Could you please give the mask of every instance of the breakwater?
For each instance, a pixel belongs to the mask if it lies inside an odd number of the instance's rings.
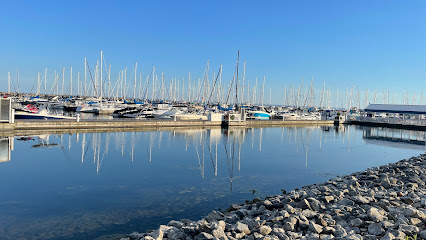
[[[426,176],[426,154],[394,163],[331,179],[323,183],[306,186],[301,189],[296,189],[287,193],[283,189],[283,194],[262,199],[256,198],[243,204],[232,204],[227,211],[214,211],[199,221],[184,220],[176,221],[172,220],[166,225],[162,225],[156,230],[145,233],[133,233],[121,240],[151,239],[300,239],[426,239],[426,188],[425,184]]]

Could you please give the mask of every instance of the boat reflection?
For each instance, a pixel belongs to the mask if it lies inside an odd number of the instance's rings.
[[[177,129],[169,131],[129,132],[105,132],[68,134],[67,150],[64,146],[66,134],[6,137],[0,138],[0,162],[10,161],[14,139],[25,142],[30,141],[36,143],[31,145],[31,148],[48,148],[59,147],[68,161],[72,161],[69,151],[78,143],[80,151],[80,161],[83,165],[89,157],[96,167],[96,174],[100,174],[103,162],[107,159],[111,147],[120,152],[123,159],[128,159],[132,162],[144,160],[151,164],[156,155],[156,150],[160,151],[163,146],[173,145],[176,141],[180,143],[184,142],[185,151],[193,151],[193,158],[200,172],[201,178],[205,178],[205,160],[211,162],[213,175],[218,177],[218,160],[223,159],[226,164],[231,185],[231,191],[234,178],[234,168],[240,171],[242,162],[242,151],[244,145],[251,145],[251,149],[262,153],[262,147],[264,131],[269,131],[269,128],[232,128],[228,129],[214,128],[201,128],[197,129]],[[303,159],[305,167],[309,168],[309,151],[312,146],[321,148],[330,141],[336,142],[340,138],[342,145],[346,145],[349,153],[351,149],[351,142],[356,137],[348,126],[339,126],[281,127],[281,144],[294,145],[297,153],[303,150]],[[373,127],[356,127],[356,130],[362,130],[362,139],[367,144],[376,144],[409,149],[426,149],[425,132],[419,131]],[[139,149],[146,149],[144,152]],[[169,138],[164,138],[165,134]]]

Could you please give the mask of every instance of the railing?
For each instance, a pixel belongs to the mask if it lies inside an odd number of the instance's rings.
[[[366,117],[360,116],[361,117],[356,117],[356,121],[368,123],[374,123],[393,124],[401,125],[420,126],[426,126],[426,120],[419,120],[395,118],[370,117]]]

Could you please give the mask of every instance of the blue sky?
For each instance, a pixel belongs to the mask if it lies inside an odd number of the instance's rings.
[[[315,87],[321,89],[324,83],[332,89],[333,94],[338,88],[341,93],[354,86],[362,92],[369,88],[370,93],[376,90],[380,93],[385,89],[402,97],[404,91],[420,96],[426,75],[426,1],[2,1],[0,20],[0,67],[1,91],[7,91],[7,72],[11,72],[12,78],[16,80],[16,69],[19,65],[21,90],[28,93],[34,84],[38,72],[47,67],[53,82],[53,70],[61,71],[62,67],[73,67],[76,76],[76,71],[84,71],[84,56],[92,66],[99,57],[99,51],[103,50],[107,63],[112,65],[113,78],[126,66],[131,70],[136,60],[143,75],[147,75],[155,64],[157,72],[164,72],[167,78],[187,79],[189,71],[195,79],[202,76],[206,63],[210,59],[210,72],[216,71],[223,64],[223,81],[230,81],[236,64],[237,50],[240,50],[240,60],[247,62],[246,77],[252,85],[256,76],[260,79],[266,76],[265,97],[269,102],[269,89],[272,88],[272,103],[282,103],[284,84],[299,84],[302,78],[307,86],[313,75]]]

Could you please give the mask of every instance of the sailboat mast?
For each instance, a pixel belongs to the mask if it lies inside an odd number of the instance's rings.
[[[8,93],[9,95],[11,91],[10,86],[11,88],[11,79],[10,72],[8,72]]]
[[[62,83],[62,93],[60,94],[64,95],[64,86],[65,72],[65,67],[63,67],[63,69],[62,74],[63,72],[62,76],[63,74]]]
[[[108,74],[108,97],[111,97],[110,86],[111,88],[111,65],[109,65]]]
[[[39,95],[40,91],[40,72],[38,72],[37,81],[37,95]]]
[[[242,100],[242,104],[244,104],[244,98],[245,82],[245,77],[246,65],[246,61],[244,61],[243,68],[243,72],[242,87],[242,97],[241,95]]]
[[[72,78],[73,80],[72,75],[72,67],[70,67],[70,76],[71,80],[70,81],[70,87],[71,85],[70,89],[71,97],[73,94],[73,82]]]
[[[84,83],[84,95],[87,96],[87,91],[86,87],[87,79],[87,58],[85,56],[85,70],[84,72],[85,76]]]
[[[188,79],[189,83],[189,92],[188,101],[191,102],[191,74],[189,71],[189,81]]]
[[[133,98],[136,99],[136,88],[137,74],[137,61],[135,64],[135,72],[134,87],[134,91]]]
[[[47,94],[47,68],[45,68],[45,72],[44,83],[44,93]]]
[[[100,101],[102,101],[102,95],[103,89],[102,90],[103,85],[102,87],[103,77],[103,53],[101,49],[100,64]]]
[[[153,66],[152,79],[153,84],[152,85],[152,93],[151,102],[153,101],[154,97],[155,80],[155,66]]]
[[[235,104],[238,105],[238,78],[239,80],[238,76],[239,60],[239,51],[238,49],[237,58],[236,74],[235,84],[236,88],[235,87],[236,95],[235,100]]]
[[[264,96],[265,82],[265,78],[266,80],[265,74],[263,80],[262,95],[262,100],[261,104],[263,107],[264,103]]]
[[[78,72],[77,85],[77,95],[80,96],[80,72]]]

